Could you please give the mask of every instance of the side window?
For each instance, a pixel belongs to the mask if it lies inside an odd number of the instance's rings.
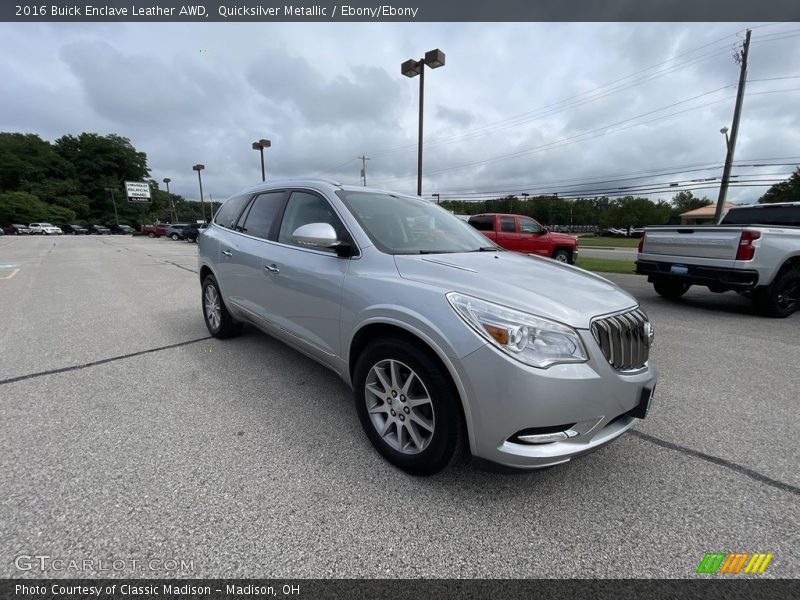
[[[277,218],[285,196],[284,192],[271,192],[258,195],[254,200],[245,218],[243,225],[239,227],[239,230],[246,234],[265,239],[269,238],[270,232],[276,219]]]
[[[514,219],[513,217],[501,217],[501,232],[514,232],[516,231]]]
[[[473,217],[469,219],[468,223],[476,229],[480,231],[493,231],[493,217],[483,216]]]
[[[229,229],[233,229],[237,221],[242,210],[245,206],[249,198],[248,194],[231,198],[224,202],[218,211],[214,220],[216,224]]]
[[[542,231],[541,226],[537,222],[532,219],[525,217],[519,217],[520,227],[520,231],[523,233],[538,233]]]
[[[292,239],[292,235],[297,228],[312,223],[328,223],[335,229],[338,239],[345,239],[347,235],[343,226],[331,207],[327,202],[317,195],[306,192],[292,192],[285,210],[278,236],[278,242],[294,245],[298,245]]]

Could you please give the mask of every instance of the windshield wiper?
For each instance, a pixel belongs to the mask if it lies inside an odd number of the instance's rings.
[[[485,247],[480,247],[473,251],[480,252],[494,252],[501,251],[501,248],[494,246],[483,246]]]

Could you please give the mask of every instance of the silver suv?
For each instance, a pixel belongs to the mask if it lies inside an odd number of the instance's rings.
[[[356,411],[371,443],[391,463],[414,474],[434,474],[452,462],[465,444],[478,462],[527,469],[555,465],[596,449],[618,437],[647,413],[658,374],[648,361],[654,330],[634,298],[608,280],[553,260],[504,251],[454,215],[422,198],[319,180],[292,180],[258,185],[226,201],[198,241],[202,307],[206,325],[213,336],[224,339],[240,333],[243,322],[252,324],[333,370],[354,390]]]

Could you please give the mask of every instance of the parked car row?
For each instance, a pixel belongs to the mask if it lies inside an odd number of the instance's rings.
[[[196,242],[199,232],[207,227],[208,223],[190,223],[188,224],[168,224],[146,225],[141,227],[141,232],[151,238],[160,237],[168,237],[174,240],[185,240],[191,242]]]
[[[122,235],[134,233],[135,229],[125,224],[115,225],[108,227],[100,224],[96,224],[86,227],[79,224],[65,224],[58,226],[53,225],[49,223],[39,222],[28,225],[18,224],[12,224],[2,228],[3,233],[10,235],[61,235],[65,234],[74,235],[84,235],[93,234],[104,235],[117,234]]]

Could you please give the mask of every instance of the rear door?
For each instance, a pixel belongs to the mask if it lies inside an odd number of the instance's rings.
[[[263,256],[270,237],[281,213],[287,195],[284,190],[267,192],[256,195],[237,219],[236,208],[241,209],[241,201],[238,206],[232,206],[230,213],[224,213],[225,204],[217,217],[217,223],[228,229],[220,236],[218,269],[224,300],[234,305],[234,310],[244,311],[249,319],[264,319],[258,299],[271,282],[263,266]]]
[[[514,215],[497,215],[497,241],[500,246],[509,250],[516,251],[524,251],[524,237],[518,232],[516,221]]]

